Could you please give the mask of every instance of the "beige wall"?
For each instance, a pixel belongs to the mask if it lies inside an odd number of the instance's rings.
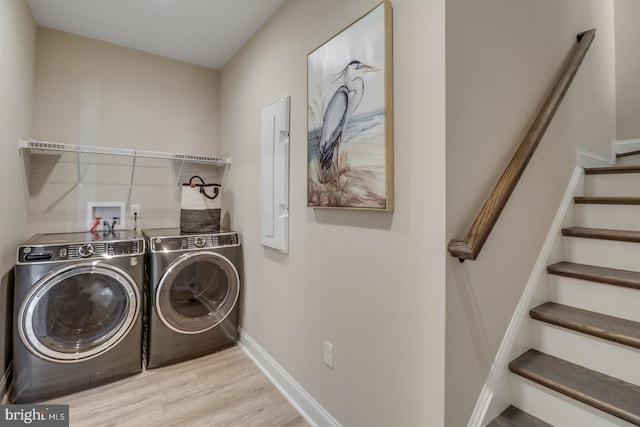
[[[0,114],[0,166],[3,178],[0,184],[0,198],[5,206],[0,223],[0,248],[1,252],[0,271],[3,274],[14,266],[16,246],[24,237],[26,222],[26,204],[24,198],[23,174],[18,147],[18,140],[30,133],[33,90],[36,34],[35,25],[26,1],[2,0],[0,4],[0,72]]]
[[[446,150],[447,238],[463,238],[472,222],[522,138],[574,44],[576,33],[595,27],[597,32],[595,41],[545,136],[488,240],[478,260],[461,263],[449,256],[447,260],[446,426],[460,426],[466,424],[565,189],[576,162],[576,147],[609,158],[611,140],[615,138],[615,91],[613,1],[589,0],[545,0],[532,2],[447,0],[447,29],[447,146]]]
[[[74,35],[42,27],[38,28],[35,96],[31,138],[62,143],[205,155],[224,155],[218,150],[219,115],[218,72],[213,70]],[[81,185],[79,185],[75,155],[66,155],[58,158],[50,156],[31,156],[29,191],[30,232],[86,231],[86,202],[125,202],[141,204],[140,227],[177,226],[179,212],[178,165],[163,161],[136,159],[134,187],[130,189],[132,159],[100,156],[81,156]],[[131,219],[127,219],[126,228],[132,228]]]
[[[306,55],[377,4],[378,0],[339,1],[289,0],[221,71],[221,148],[235,159],[228,186],[233,195],[223,201],[231,213],[232,226],[243,233],[246,278],[242,304],[242,327],[318,402],[344,426],[435,426],[443,424],[444,356],[444,270],[445,263],[444,196],[444,1],[394,0],[395,201],[396,207],[393,213],[314,209],[306,207]],[[290,252],[286,257],[259,246],[260,122],[262,108],[283,95],[291,95]],[[323,340],[334,344],[335,366],[331,370],[322,364]]]
[[[640,139],[640,84],[638,84],[638,76],[640,76],[640,51],[638,47],[640,39],[640,29],[638,22],[640,15],[640,3],[636,0],[615,0],[616,58],[616,66],[617,124],[617,140]]]
[[[10,319],[12,300],[12,274],[17,245],[25,236],[27,222],[24,181],[19,152],[17,148],[19,138],[28,136],[31,124],[36,34],[36,28],[26,1],[18,0],[0,0],[0,170],[2,170],[2,179],[0,183],[0,199],[4,207],[2,212],[0,224],[0,350],[0,376],[4,372],[10,359],[8,352],[10,347],[11,325]]]

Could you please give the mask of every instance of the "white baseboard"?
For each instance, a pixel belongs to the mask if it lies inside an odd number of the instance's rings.
[[[305,419],[310,424],[314,427],[341,427],[340,423],[336,420],[303,389],[265,350],[244,331],[240,328],[240,339],[239,346],[252,360],[262,371],[283,395]]]
[[[607,167],[615,165],[615,154],[614,152],[612,158],[608,158],[578,149],[576,149],[577,157],[577,165],[584,168]]]
[[[613,154],[622,154],[640,150],[640,139],[633,139],[629,140],[621,140],[612,142],[612,150]]]

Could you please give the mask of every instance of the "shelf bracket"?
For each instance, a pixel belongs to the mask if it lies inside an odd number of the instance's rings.
[[[76,165],[77,175],[78,185],[81,185],[82,183],[81,171],[80,160],[80,151],[77,151],[76,154]]]
[[[129,187],[132,188],[133,186],[135,172],[136,162],[136,157],[135,154],[132,158],[131,173],[130,178],[130,182]]]
[[[130,207],[131,203],[132,192],[134,185],[134,181],[136,162],[137,156],[134,154],[132,157],[131,171],[130,180],[126,205]]]
[[[179,187],[181,183],[180,181],[181,179],[182,173],[184,166],[185,161],[183,158],[182,160],[179,172],[177,176],[177,181],[176,185]]]

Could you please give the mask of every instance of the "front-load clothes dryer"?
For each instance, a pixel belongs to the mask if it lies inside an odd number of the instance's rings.
[[[106,236],[88,233],[42,234],[34,236],[18,246],[15,273],[13,351],[14,356],[13,403],[34,402],[72,393],[138,373],[142,371],[142,350],[145,241],[142,236],[132,231],[117,231]]]
[[[179,229],[143,229],[148,245],[149,303],[147,327],[146,365],[149,369],[194,358],[235,345],[238,338],[238,305],[241,283],[242,251],[238,232],[191,234],[181,234]]]

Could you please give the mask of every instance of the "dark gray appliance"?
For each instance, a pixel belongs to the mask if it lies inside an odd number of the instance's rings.
[[[14,356],[13,403],[25,403],[39,401],[93,387],[142,372],[143,292],[145,242],[141,235],[132,231],[117,231],[107,236],[89,233],[37,234],[18,246],[15,274],[13,352]]]
[[[192,234],[181,234],[179,229],[149,229],[143,231],[148,247],[149,302],[147,327],[146,367],[152,368],[202,356],[236,344],[238,339],[238,306],[241,283],[242,261],[242,251],[239,234],[235,232]]]

